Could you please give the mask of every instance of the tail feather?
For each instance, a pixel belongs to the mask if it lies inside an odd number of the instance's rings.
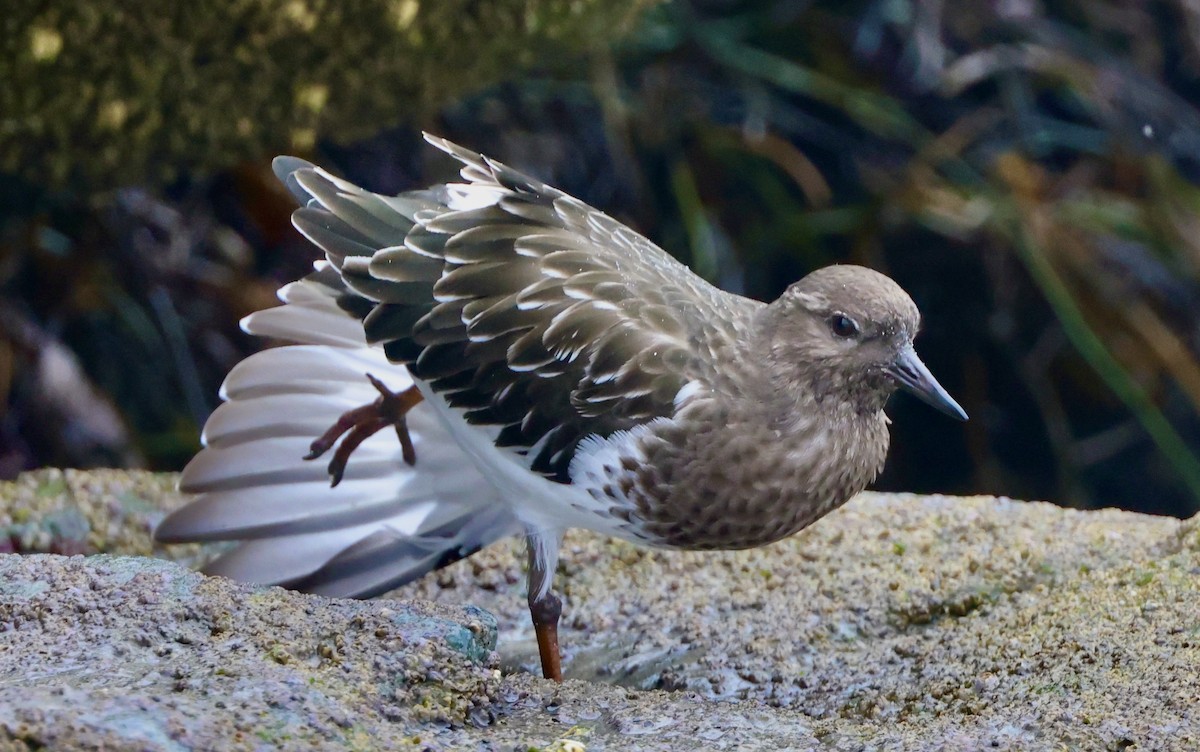
[[[311,440],[326,430],[337,416],[334,411],[306,411],[318,396],[335,394],[336,383],[332,380],[305,380],[297,386],[302,392],[287,394],[276,394],[243,390],[229,393],[231,398],[254,403],[229,407],[233,403],[227,402],[212,413],[203,430],[202,440],[206,446],[217,448],[245,443],[252,440],[274,437],[297,438]],[[356,402],[339,399],[349,409],[369,401],[372,393],[364,391],[362,400]],[[331,396],[329,403],[332,407],[337,404]],[[270,389],[274,386],[263,384],[262,389]]]
[[[394,477],[382,471],[375,478],[346,480],[331,490],[327,477],[301,479],[286,470],[251,476],[213,486],[187,507],[164,521],[157,535],[164,541],[247,539],[306,533],[385,519],[409,532],[414,532],[420,523],[408,516],[417,506],[435,502],[437,497],[431,493],[405,493],[397,490]]]
[[[307,591],[327,595],[354,592],[370,596],[382,594],[419,576],[471,555],[492,540],[519,534],[523,528],[502,506],[494,505],[486,510],[478,510],[468,517],[451,520],[441,528],[419,537],[398,535],[390,530],[377,531],[338,554],[318,572],[299,584]]]
[[[406,418],[418,459],[413,467],[405,463],[394,431],[382,431],[363,442],[352,455],[341,483],[331,489],[324,460],[304,461],[311,442],[346,412],[379,396],[364,376],[369,372],[397,391],[413,384],[408,372],[366,343],[361,322],[344,309],[348,292],[334,271],[321,261],[314,274],[279,291],[286,305],[251,314],[242,323],[247,332],[299,343],[257,353],[233,368],[221,389],[223,403],[205,425],[202,450],[182,472],[180,490],[199,494],[193,502],[169,516],[155,532],[160,540],[173,542],[227,540],[240,542],[206,567],[208,572],[259,583],[280,584],[335,596],[365,596],[381,593],[520,530],[515,518],[447,432],[429,405],[417,405]]]
[[[338,395],[345,400],[362,404],[379,395],[364,376],[372,372],[394,391],[402,391],[413,384],[406,371],[389,363],[381,352],[360,345],[358,349],[321,346],[296,345],[262,351],[237,364],[230,372],[222,386],[221,397],[226,400],[247,400],[255,397],[296,396],[306,400],[310,394]],[[330,413],[338,406],[315,405],[323,413]]]
[[[211,562],[205,568],[206,573],[245,582],[291,586],[317,573],[346,548],[353,546],[365,536],[370,536],[379,529],[376,522],[362,525],[324,531],[245,541]]]
[[[319,307],[313,303],[302,302],[263,310],[249,315],[243,321],[243,329],[251,334],[283,340],[304,342],[309,344],[348,348],[366,345],[361,323],[337,308]]]

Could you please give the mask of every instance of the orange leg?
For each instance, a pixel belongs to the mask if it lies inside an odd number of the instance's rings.
[[[540,598],[536,597],[546,577],[552,577],[554,572],[546,572],[539,563],[533,545],[528,545],[529,565],[528,581],[529,593],[528,602],[538,644],[540,659],[544,677],[561,683],[563,681],[558,636],[558,625],[562,608],[561,599],[548,589]]]
[[[561,614],[561,600],[552,593],[548,593],[542,600],[536,603],[531,601],[530,608],[539,650],[539,655],[544,677],[560,683],[563,681],[558,636],[558,621]]]
[[[408,411],[421,402],[423,397],[415,385],[399,393],[393,392],[377,378],[370,374],[365,375],[380,393],[380,397],[371,403],[346,412],[321,436],[312,442],[309,453],[303,459],[310,460],[323,456],[345,434],[328,466],[332,486],[337,486],[343,478],[350,456],[366,439],[389,425],[394,425],[402,448],[403,458],[407,464],[414,465],[416,461],[415,449],[408,431],[405,417]]]

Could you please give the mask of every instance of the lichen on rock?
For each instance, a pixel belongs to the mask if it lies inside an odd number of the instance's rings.
[[[79,554],[116,553],[148,556],[163,552],[163,548],[152,540],[153,529],[166,513],[185,501],[175,489],[176,477],[172,475],[120,470],[62,470],[50,468],[25,473],[13,482],[0,483],[0,553],[36,553]],[[200,551],[198,545],[172,548],[173,558],[187,562],[194,562]]]
[[[287,748],[324,747],[356,734],[381,740],[395,727],[452,727],[489,722],[501,680],[491,664],[496,637],[495,621],[483,611],[430,604],[332,600],[270,588],[256,588],[189,572],[174,563],[146,558],[0,555],[0,632],[6,648],[0,652],[0,739],[21,739],[38,749],[114,749],[241,748],[230,740],[253,738]]]
[[[575,530],[566,537],[557,582],[565,601],[561,634],[568,683],[559,686],[528,674],[538,669],[523,589],[524,558],[519,540],[494,546],[372,603],[330,600],[199,577],[173,565],[132,558],[0,557],[0,645],[21,647],[0,652],[0,707],[14,708],[14,722],[0,716],[0,737],[61,741],[60,729],[100,729],[97,719],[125,718],[120,734],[103,738],[114,748],[172,749],[170,742],[239,737],[284,749],[474,749],[487,742],[496,748],[677,750],[681,748],[912,749],[1200,749],[1200,639],[1200,523],[1107,510],[1083,512],[1006,499],[865,494],[799,535],[764,548],[737,552],[654,551]],[[0,500],[19,497],[27,529],[44,530],[74,502],[83,508],[136,487],[143,505],[172,508],[181,503],[170,476],[44,471],[0,486]],[[145,677],[156,702],[133,690],[114,655]],[[96,546],[147,545],[135,535]],[[493,644],[505,675],[493,674]],[[34,505],[38,487],[53,504]]]

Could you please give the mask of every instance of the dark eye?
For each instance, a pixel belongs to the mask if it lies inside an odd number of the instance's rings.
[[[829,323],[833,334],[842,338],[853,338],[858,336],[860,332],[859,326],[854,320],[843,314],[835,313],[830,319]]]

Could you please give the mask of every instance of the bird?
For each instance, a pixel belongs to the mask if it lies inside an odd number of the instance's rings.
[[[212,574],[338,597],[375,597],[510,536],[523,536],[529,563],[527,597],[545,678],[563,680],[557,628],[563,605],[552,586],[563,533],[580,527],[650,547],[696,550],[750,549],[788,537],[839,507],[868,486],[882,470],[890,441],[885,404],[901,388],[957,420],[968,416],[926,368],[913,347],[921,316],[911,297],[889,276],[857,265],[831,265],[812,271],[768,304],[717,289],[636,231],[566,193],[443,138],[425,133],[425,140],[459,162],[461,181],[393,195],[375,194],[297,157],[276,157],[273,171],[298,202],[293,225],[323,253],[310,274],[281,288],[282,305],[253,313],[241,322],[246,332],[291,343],[257,352],[233,367],[221,387],[222,402],[203,426],[202,448],[181,473],[179,488],[196,497],[161,521],[155,536],[162,542],[237,541],[206,568]]]

